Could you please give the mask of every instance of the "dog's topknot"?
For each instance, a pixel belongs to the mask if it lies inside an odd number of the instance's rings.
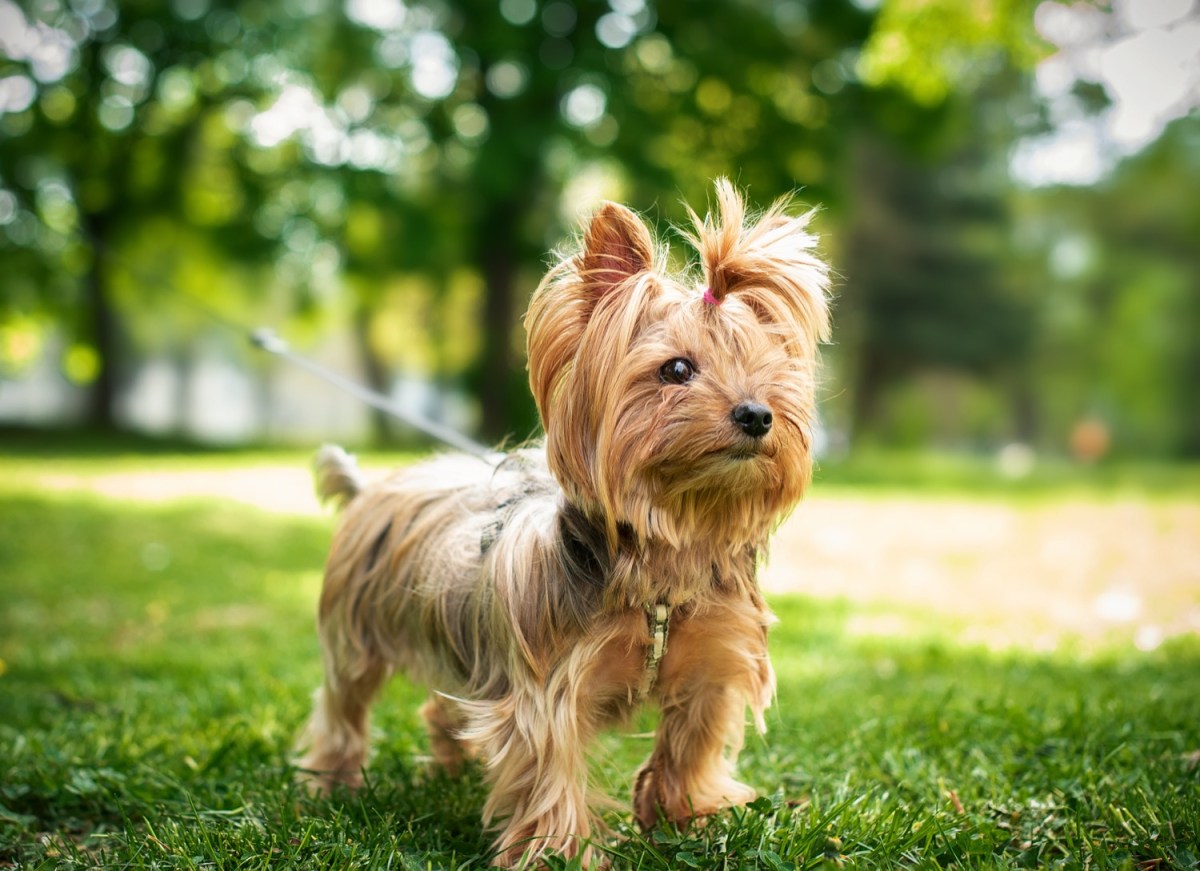
[[[694,231],[686,236],[699,253],[706,283],[706,299],[718,304],[735,292],[767,322],[785,324],[804,339],[808,352],[828,337],[830,324],[827,291],[829,282],[827,265],[815,255],[816,236],[807,230],[815,209],[796,216],[787,214],[792,205],[792,197],[779,198],[761,217],[748,216],[741,196],[729,180],[721,178],[715,182],[717,217],[709,214],[702,218],[688,208]]]

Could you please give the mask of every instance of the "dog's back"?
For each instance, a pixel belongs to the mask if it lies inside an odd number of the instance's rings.
[[[435,680],[445,690],[460,690],[448,680],[477,684],[491,679],[479,674],[480,658],[494,641],[480,621],[486,602],[499,595],[523,602],[544,597],[530,588],[544,572],[557,538],[557,511],[560,490],[546,468],[544,452],[539,448],[514,452],[497,467],[465,454],[446,454],[407,466],[381,480],[369,483],[349,454],[336,446],[324,446],[314,460],[318,495],[344,508],[330,552],[320,610],[321,633],[344,656],[363,662],[379,659],[421,680]],[[480,579],[495,579],[484,563],[515,558],[533,565],[500,573],[521,585],[521,590],[498,589]]]

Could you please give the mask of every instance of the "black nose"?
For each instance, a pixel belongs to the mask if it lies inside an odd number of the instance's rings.
[[[772,412],[767,406],[756,402],[743,402],[735,407],[732,412],[732,419],[742,430],[752,437],[760,438],[770,431],[773,420]]]

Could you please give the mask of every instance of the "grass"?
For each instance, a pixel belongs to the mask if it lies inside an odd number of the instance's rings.
[[[326,800],[309,798],[295,787],[287,757],[320,671],[312,616],[330,524],[326,518],[287,517],[204,499],[150,506],[33,489],[13,470],[29,461],[32,449],[0,464],[0,868],[474,868],[487,864],[490,838],[478,824],[485,790],[477,771],[457,781],[424,774],[419,690],[394,680],[377,712],[378,751],[367,789]],[[932,618],[904,637],[869,637],[847,630],[861,611],[842,603],[783,597],[772,602],[782,621],[771,637],[780,690],[766,739],[749,739],[740,770],[765,796],[698,829],[636,832],[620,810],[611,814],[613,863],[618,868],[1016,867],[1193,868],[1200,865],[1200,641],[1178,638],[1149,653],[1118,646],[1087,654],[995,654],[961,645]],[[604,737],[597,777],[611,794],[625,800],[630,772],[649,749],[647,738],[623,733]],[[120,464],[102,452],[76,464],[81,475]],[[237,455],[192,458],[213,468],[248,462]],[[183,450],[160,461],[185,464]]]

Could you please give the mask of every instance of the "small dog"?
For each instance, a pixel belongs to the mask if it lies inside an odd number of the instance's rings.
[[[809,216],[789,217],[785,199],[756,219],[748,219],[740,195],[727,180],[716,183],[718,215],[691,219],[704,281],[664,272],[665,256],[637,215],[608,202],[588,222],[579,251],[561,257],[538,287],[526,316],[529,379],[545,432],[544,444],[510,453],[494,465],[466,455],[447,455],[409,468],[368,487],[347,454],[329,446],[317,456],[318,490],[346,507],[329,556],[318,616],[325,671],[298,765],[322,792],[339,783],[358,786],[367,753],[368,709],[385,680],[397,669],[430,687],[422,711],[436,761],[454,773],[468,757],[482,760],[490,790],[482,818],[498,827],[495,865],[532,863],[549,850],[593,862],[598,825],[589,800],[588,745],[597,731],[651,700],[662,709],[653,749],[633,781],[633,811],[640,825],[651,828],[661,817],[678,823],[752,800],[756,793],[733,774],[748,708],[760,733],[775,684],[765,640],[772,618],[755,577],[771,532],[800,499],[810,478],[817,345],[828,333],[827,268],[814,254]]]

